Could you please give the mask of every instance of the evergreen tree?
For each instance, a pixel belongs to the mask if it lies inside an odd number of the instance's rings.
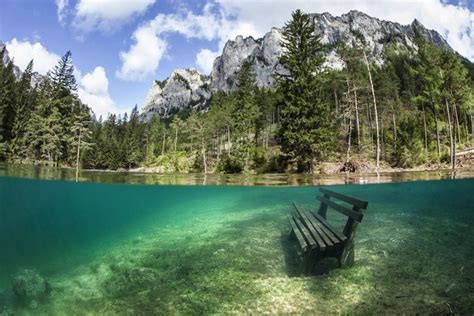
[[[13,68],[14,66],[13,61],[10,61],[3,70],[1,75],[0,90],[1,88],[0,97],[1,114],[2,118],[1,125],[0,129],[2,133],[2,137],[4,141],[9,142],[12,138],[12,130],[14,122],[15,110],[17,98],[16,91],[16,81],[14,72]]]
[[[244,165],[248,167],[250,155],[250,150],[252,146],[252,142],[251,135],[256,133],[256,122],[259,116],[260,116],[259,109],[256,103],[255,96],[256,89],[255,84],[255,75],[251,69],[251,64],[249,60],[245,60],[242,65],[240,70],[237,74],[237,89],[234,96],[235,104],[233,108],[232,117],[234,124],[234,136],[237,146],[234,152],[238,159],[244,161]]]
[[[36,90],[31,86],[31,82],[33,73],[33,59],[28,65],[23,73],[22,72],[21,78],[17,85],[17,97],[16,106],[14,110],[14,118],[12,128],[12,138],[10,144],[10,160],[17,161],[21,161],[27,158],[27,154],[28,140],[25,136],[28,122],[36,104]]]
[[[292,13],[292,20],[285,25],[282,45],[285,50],[280,60],[288,73],[278,75],[278,88],[282,96],[282,106],[280,118],[280,127],[278,136],[283,152],[298,163],[299,169],[312,173],[315,161],[321,161],[328,157],[333,140],[333,132],[331,111],[328,102],[323,98],[321,88],[323,80],[322,66],[324,61],[322,53],[323,49],[318,36],[313,35],[314,27],[309,16],[299,10]]]

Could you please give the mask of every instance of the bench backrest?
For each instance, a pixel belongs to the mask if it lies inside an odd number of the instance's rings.
[[[329,207],[349,217],[344,229],[344,233],[347,237],[348,232],[349,233],[354,222],[361,223],[363,216],[362,210],[366,209],[368,205],[368,202],[352,197],[339,193],[322,188],[318,189],[324,195],[316,198],[321,202],[320,207],[318,213],[324,218],[326,218],[326,212],[328,207]],[[352,209],[347,207],[339,204],[332,200],[331,201],[331,197],[338,200],[343,201],[351,205],[352,205]]]

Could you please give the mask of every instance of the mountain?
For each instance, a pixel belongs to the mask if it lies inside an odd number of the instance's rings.
[[[1,52],[4,48],[5,50],[5,52],[3,58],[3,64],[6,65],[10,62],[11,62],[11,58],[10,58],[8,50],[6,49],[6,45],[2,42],[0,40],[0,50]],[[15,65],[13,65],[13,70],[15,77],[18,80],[20,78],[21,74],[20,68]]]
[[[256,76],[256,82],[259,87],[268,87],[274,84],[273,75],[278,72],[282,73],[285,69],[278,63],[282,52],[281,42],[283,29],[273,28],[263,38],[255,39],[251,37],[244,38],[240,35],[225,44],[222,54],[215,59],[210,76],[205,76],[192,69],[182,69],[176,70],[163,82],[155,81],[150,90],[141,111],[145,118],[150,118],[152,113],[157,113],[163,117],[167,117],[171,114],[181,110],[193,108],[202,108],[207,105],[212,92],[219,91],[229,92],[236,88],[236,74],[245,59],[251,60],[252,69]],[[353,10],[340,16],[333,16],[329,13],[315,14],[310,14],[315,26],[315,34],[319,35],[323,44],[329,48],[326,57],[326,66],[339,69],[343,67],[343,63],[335,51],[334,44],[343,39],[350,45],[357,36],[362,36],[365,40],[371,55],[378,63],[382,62],[382,53],[385,46],[389,43],[411,51],[416,50],[415,37],[415,30],[419,31],[426,39],[430,43],[438,47],[449,50],[453,50],[438,32],[426,29],[419,21],[415,20],[409,25],[402,25],[398,23],[380,20],[358,11]],[[183,74],[184,81],[175,80],[176,73]]]
[[[142,109],[142,115],[145,120],[149,119],[155,113],[162,117],[167,117],[185,108],[192,108],[201,109],[205,107],[211,96],[210,85],[210,81],[209,77],[203,75],[194,69],[175,69],[169,77],[163,81],[155,80],[151,88],[148,93],[145,101],[145,105]]]

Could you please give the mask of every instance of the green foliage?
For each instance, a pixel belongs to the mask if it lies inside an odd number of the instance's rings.
[[[221,158],[217,167],[218,172],[221,172],[227,174],[234,174],[242,172],[244,169],[244,165],[242,161],[234,156],[226,154],[224,154]]]
[[[284,41],[282,45],[286,50],[281,57],[280,62],[289,73],[278,77],[278,88],[282,96],[282,106],[278,139],[282,146],[283,152],[296,161],[300,170],[312,172],[315,161],[320,161],[328,157],[333,141],[333,134],[332,117],[328,102],[324,99],[321,87],[324,81],[322,70],[324,58],[321,53],[322,47],[319,37],[313,35],[314,27],[309,17],[298,10],[292,13],[292,20],[286,24],[283,34]]]
[[[310,18],[297,9],[283,32],[284,53],[280,61],[285,70],[276,76],[277,85],[270,88],[257,88],[251,60],[244,60],[236,76],[236,87],[228,93],[214,92],[206,109],[192,107],[184,111],[175,110],[168,118],[153,117],[146,123],[140,116],[136,105],[129,114],[113,115],[97,121],[87,105],[82,104],[77,95],[71,53],[67,52],[49,74],[36,86],[31,85],[33,74],[33,60],[19,78],[15,78],[13,62],[3,65],[4,51],[0,52],[0,159],[14,162],[74,166],[79,152],[79,162],[84,168],[113,169],[148,167],[161,172],[188,172],[192,171],[232,173],[249,172],[285,172],[297,166],[300,171],[312,172],[316,164],[320,162],[350,160],[353,153],[362,158],[373,156],[376,140],[375,114],[363,48],[342,38],[339,42],[324,47],[313,33],[314,27]],[[412,167],[425,163],[450,162],[449,147],[460,148],[473,147],[474,87],[468,62],[457,55],[429,45],[415,28],[417,50],[401,49],[396,45],[401,38],[386,36],[382,63],[369,63],[377,102],[382,159],[393,166]],[[344,68],[327,71],[323,66],[325,52],[333,49],[342,58]],[[355,30],[356,43],[364,42],[363,35]],[[178,73],[174,78],[188,84]],[[156,81],[162,88],[166,81]]]

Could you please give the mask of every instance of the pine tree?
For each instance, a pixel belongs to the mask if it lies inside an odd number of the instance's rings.
[[[321,161],[328,157],[334,134],[330,106],[323,97],[321,88],[323,75],[322,70],[324,59],[322,53],[323,49],[318,36],[313,35],[314,26],[309,16],[299,10],[292,13],[292,20],[285,25],[282,45],[285,50],[280,61],[288,73],[278,75],[278,88],[283,97],[278,138],[282,146],[283,152],[298,163],[299,169],[312,173],[315,161]]]
[[[234,123],[234,136],[236,140],[237,147],[235,149],[234,154],[237,155],[237,158],[243,160],[246,167],[249,165],[250,151],[252,144],[251,134],[256,132],[256,121],[260,115],[258,107],[255,100],[255,94],[256,90],[255,83],[255,75],[251,69],[251,64],[249,60],[245,60],[237,74],[237,89],[234,95],[235,104],[233,108],[232,118]]]
[[[58,63],[49,74],[50,79],[51,78],[53,89],[54,94],[56,98],[62,98],[68,96],[77,91],[77,87],[76,80],[74,74],[74,66],[72,62],[72,55],[69,50],[60,60]]]
[[[0,128],[2,132],[2,136],[4,141],[9,142],[12,138],[12,130],[14,122],[16,104],[17,100],[16,89],[16,81],[14,72],[13,68],[14,64],[12,59],[6,66],[2,72],[0,87],[1,91],[0,96],[0,105],[2,108],[2,120]]]
[[[90,115],[88,109],[85,108],[81,113],[75,115],[74,123],[71,129],[72,138],[70,143],[73,148],[76,148],[76,160],[75,164],[76,170],[75,178],[77,183],[79,177],[79,173],[81,153],[82,152],[86,151],[92,147],[90,141],[92,133],[90,126]]]
[[[21,78],[17,85],[17,99],[16,106],[14,110],[14,119],[12,129],[12,138],[10,142],[10,160],[17,161],[21,161],[27,158],[28,139],[25,137],[27,125],[36,103],[36,90],[31,86],[31,82],[33,73],[33,61],[32,59],[22,74]]]

